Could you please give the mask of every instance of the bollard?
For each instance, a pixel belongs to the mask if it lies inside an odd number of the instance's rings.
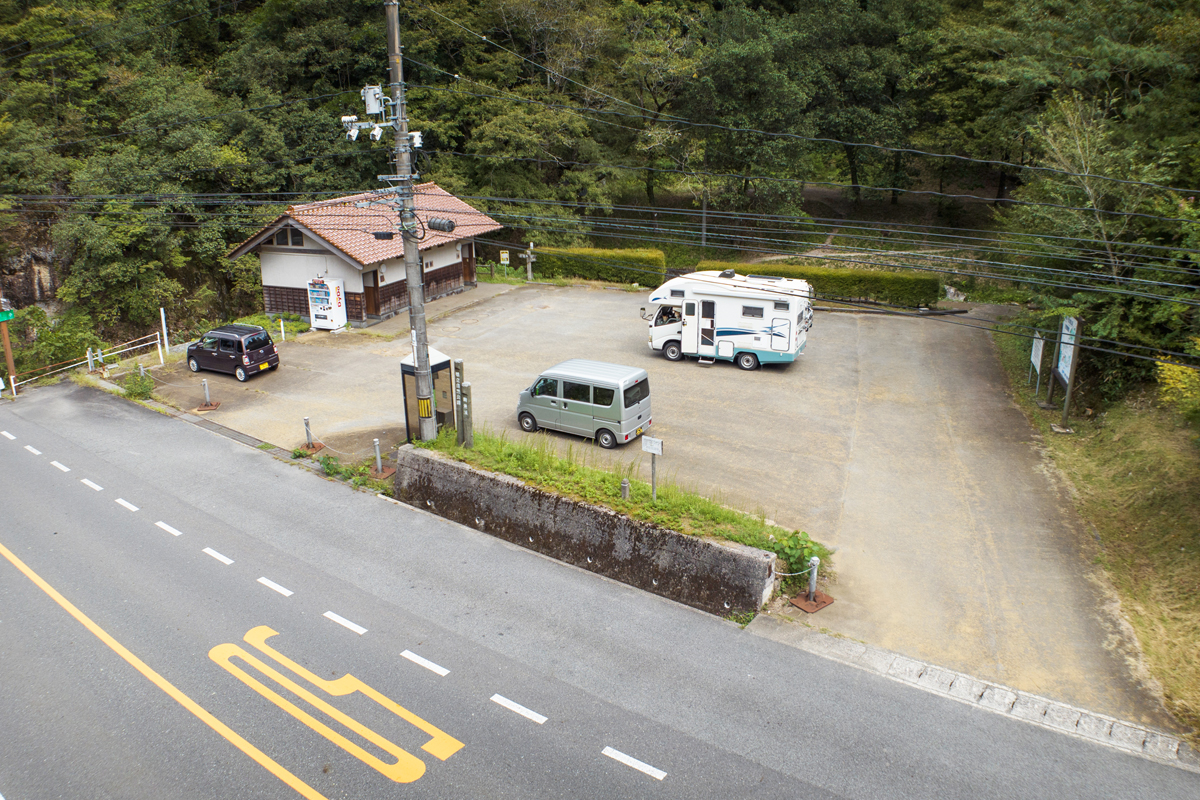
[[[382,465],[379,438],[373,439],[376,464],[376,473],[381,474],[383,470]]]
[[[309,419],[307,416],[303,418],[306,435],[307,447],[311,450],[313,446],[313,442],[309,423]]]
[[[620,485],[621,498],[627,500],[630,498],[630,483],[627,478],[623,478]]]
[[[817,556],[812,556],[809,561],[809,576],[808,599],[810,602],[815,600],[816,593],[817,579],[820,560]]]
[[[286,334],[284,326],[284,321],[281,316],[280,321],[280,331],[281,341],[286,341]]]
[[[146,373],[144,365],[139,364],[140,376],[144,378],[146,375]]]
[[[202,379],[202,383],[204,391],[205,399],[205,406],[211,406],[211,401],[210,397],[208,384],[206,379]]]
[[[95,371],[94,362],[92,353],[92,349],[89,347],[87,350],[87,357],[89,372]]]

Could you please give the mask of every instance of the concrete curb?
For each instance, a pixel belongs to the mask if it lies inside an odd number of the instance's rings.
[[[822,633],[814,629],[767,614],[760,614],[745,628],[751,633],[969,705],[1051,730],[1200,774],[1200,758],[1182,739],[1165,732],[1075,707],[1047,698],[982,680],[863,643]]]

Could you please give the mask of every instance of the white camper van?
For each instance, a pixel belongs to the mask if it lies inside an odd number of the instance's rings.
[[[717,360],[732,361],[742,369],[753,370],[763,363],[790,363],[804,351],[813,316],[811,302],[813,294],[809,284],[803,280],[751,275],[746,277],[728,270],[695,272],[669,280],[650,294],[651,314],[643,310],[643,318],[649,321],[649,346],[674,362],[693,355],[704,365]]]

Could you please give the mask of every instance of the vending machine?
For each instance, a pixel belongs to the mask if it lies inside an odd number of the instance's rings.
[[[315,329],[333,330],[345,327],[348,321],[343,280],[317,277],[307,283],[310,326]]]

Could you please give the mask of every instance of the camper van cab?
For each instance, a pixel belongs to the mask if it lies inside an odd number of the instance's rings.
[[[634,439],[648,430],[651,424],[651,403],[648,376],[644,369],[573,358],[545,371],[525,390],[521,392],[517,409],[518,422],[525,432],[535,432],[541,427],[594,438],[601,447],[611,448]]]
[[[812,324],[812,290],[807,281],[766,276],[742,276],[728,270],[696,272],[668,280],[651,294],[652,313],[642,315],[649,323],[649,346],[674,362],[693,355],[702,364],[710,364],[717,360],[732,361],[742,369],[753,370],[763,363],[790,363],[804,352],[807,333]]]

